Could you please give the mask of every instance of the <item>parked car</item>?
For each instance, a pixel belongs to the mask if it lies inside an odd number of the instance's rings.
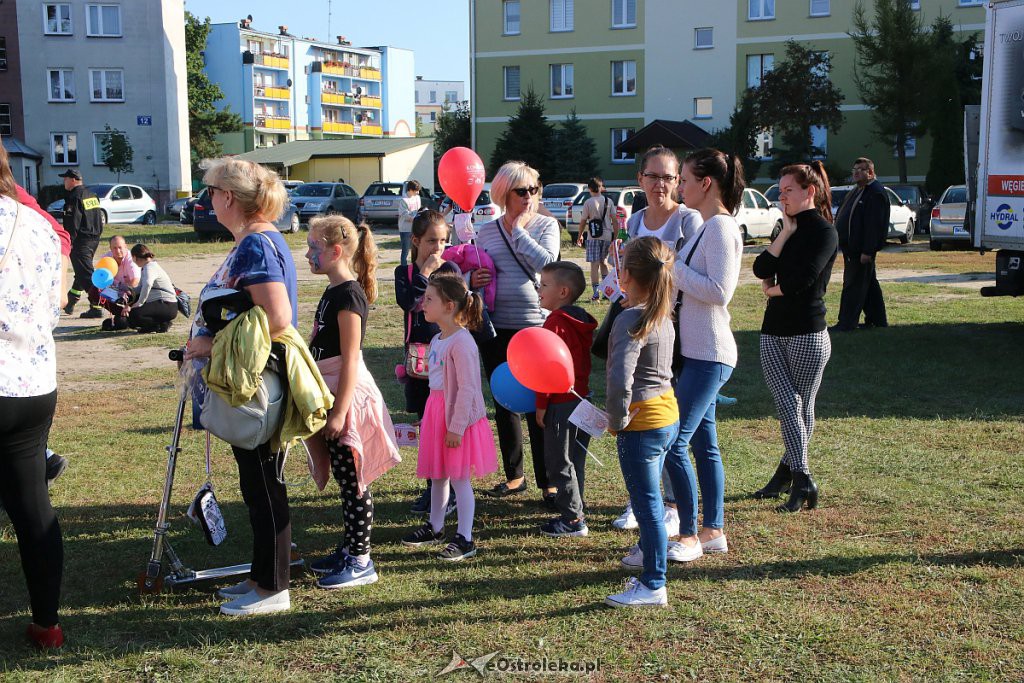
[[[157,219],[156,204],[143,188],[134,185],[114,183],[112,184],[93,184],[86,187],[98,198],[103,217],[103,224],[143,223],[149,225],[155,224]],[[65,200],[61,199],[51,203],[46,210],[58,220],[62,220]]]
[[[643,190],[637,186],[607,188],[603,194],[614,202],[612,210],[616,212],[617,220],[612,224],[624,225],[631,215],[634,197],[643,194]],[[566,228],[572,241],[575,242],[579,234],[583,205],[590,196],[589,190],[577,196],[572,204]]]
[[[378,223],[397,224],[399,213],[399,202],[404,196],[405,183],[383,182],[377,182],[371,184],[358,202],[362,219],[370,223]],[[420,196],[422,208],[436,209],[438,205],[427,188],[420,187]]]
[[[306,181],[290,179],[288,180],[281,180],[284,186],[290,197],[295,189],[306,183],[304,182]]]
[[[934,205],[934,201],[921,186],[912,184],[895,184],[888,186],[915,213],[915,228],[917,233],[926,233],[929,229],[932,208]]]
[[[739,224],[744,244],[755,238],[769,238],[782,227],[783,214],[781,210],[770,203],[768,199],[761,193],[751,188],[746,188],[743,192],[740,205],[736,213],[736,219]]]
[[[954,185],[945,190],[931,211],[929,246],[931,250],[940,250],[947,244],[951,245],[958,244],[970,246],[971,242],[970,232],[965,223],[968,199],[966,185]]]
[[[779,199],[780,193],[780,189],[778,184],[773,184],[764,192],[764,196],[771,204],[773,206],[781,211],[781,203]]]
[[[890,221],[887,239],[898,239],[902,245],[912,241],[915,230],[916,214],[898,195],[889,188],[885,187],[885,192],[890,204]],[[832,187],[832,205],[833,214],[837,216],[839,208],[848,195],[856,186],[850,185]]]
[[[306,224],[311,218],[321,215],[341,214],[353,221],[358,221],[359,201],[359,196],[352,187],[343,183],[313,182],[303,184],[293,190],[290,198],[297,211],[300,223]]]
[[[494,220],[502,215],[503,211],[490,199],[490,183],[485,183],[484,187],[476,201],[472,213],[472,221],[474,226],[479,226],[487,222]],[[444,216],[449,227],[453,227],[453,219],[455,214],[451,212],[454,201],[446,197],[440,203],[437,210]],[[454,235],[450,238],[450,242],[455,243],[457,239]]]
[[[567,212],[577,199],[581,196],[585,197],[589,195],[586,184],[576,183],[553,183],[543,187],[541,203],[558,221],[560,225],[565,226]]]
[[[218,221],[208,192],[205,188],[196,199],[193,206],[193,229],[196,235],[207,236],[230,237],[230,233],[226,227]],[[294,233],[300,230],[300,218],[296,208],[292,203],[287,203],[281,217],[273,223],[281,233]]]
[[[194,198],[190,196],[174,199],[166,204],[164,212],[165,215],[173,216],[175,218],[180,218],[180,214],[186,203]]]
[[[179,214],[179,222],[183,224],[192,224],[194,216],[194,207],[199,198],[205,191],[205,187],[198,196],[189,198],[187,202],[183,205]]]

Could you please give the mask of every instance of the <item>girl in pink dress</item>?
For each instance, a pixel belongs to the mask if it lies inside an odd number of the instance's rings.
[[[437,558],[456,562],[477,554],[472,532],[475,503],[470,477],[481,478],[497,470],[497,459],[493,433],[487,419],[482,391],[479,354],[475,341],[467,328],[474,329],[481,325],[483,305],[480,295],[468,290],[462,277],[440,272],[431,276],[422,301],[422,310],[426,320],[438,325],[441,332],[431,340],[428,363],[430,393],[421,425],[417,477],[432,480],[430,520],[403,538],[403,544],[414,547],[445,543],[444,521],[450,486],[455,490],[458,515],[458,531]]]

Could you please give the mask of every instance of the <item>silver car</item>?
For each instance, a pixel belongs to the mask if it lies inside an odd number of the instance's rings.
[[[967,189],[965,185],[955,185],[947,188],[933,208],[931,215],[929,245],[931,250],[940,250],[947,244],[952,245],[956,244],[971,245],[971,235],[965,224],[967,205]]]
[[[567,215],[575,200],[581,196],[588,197],[587,185],[579,183],[552,183],[543,187],[541,203],[556,219],[560,225],[565,226]]]

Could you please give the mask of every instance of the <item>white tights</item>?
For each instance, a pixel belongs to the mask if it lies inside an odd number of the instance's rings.
[[[475,502],[473,489],[469,478],[463,479],[431,479],[431,499],[430,522],[434,531],[438,532],[443,528],[449,495],[449,486],[455,490],[458,517],[458,532],[468,541],[473,541],[472,532],[475,510]]]

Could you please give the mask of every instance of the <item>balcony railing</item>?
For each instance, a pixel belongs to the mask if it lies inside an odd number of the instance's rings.
[[[290,117],[284,116],[267,115],[257,114],[255,117],[255,126],[259,128],[283,130],[287,130],[291,129],[291,121]]]
[[[272,86],[258,86],[254,86],[254,96],[260,98],[286,100],[290,99],[290,89],[288,88]]]
[[[254,55],[254,63],[265,67],[281,69],[288,69],[290,64],[289,58],[277,55],[259,53]]]
[[[322,62],[322,72],[326,74],[356,78],[367,80],[381,80],[381,70],[371,67],[362,67],[344,62],[329,62]]]
[[[347,106],[358,106],[366,108],[381,108],[382,104],[381,98],[373,96],[361,95],[354,95],[350,93],[342,93],[331,90],[323,90],[321,100],[323,104]]]
[[[330,133],[346,133],[350,134],[354,132],[354,127],[352,123],[344,122],[333,122],[327,121],[323,123],[323,131]]]

